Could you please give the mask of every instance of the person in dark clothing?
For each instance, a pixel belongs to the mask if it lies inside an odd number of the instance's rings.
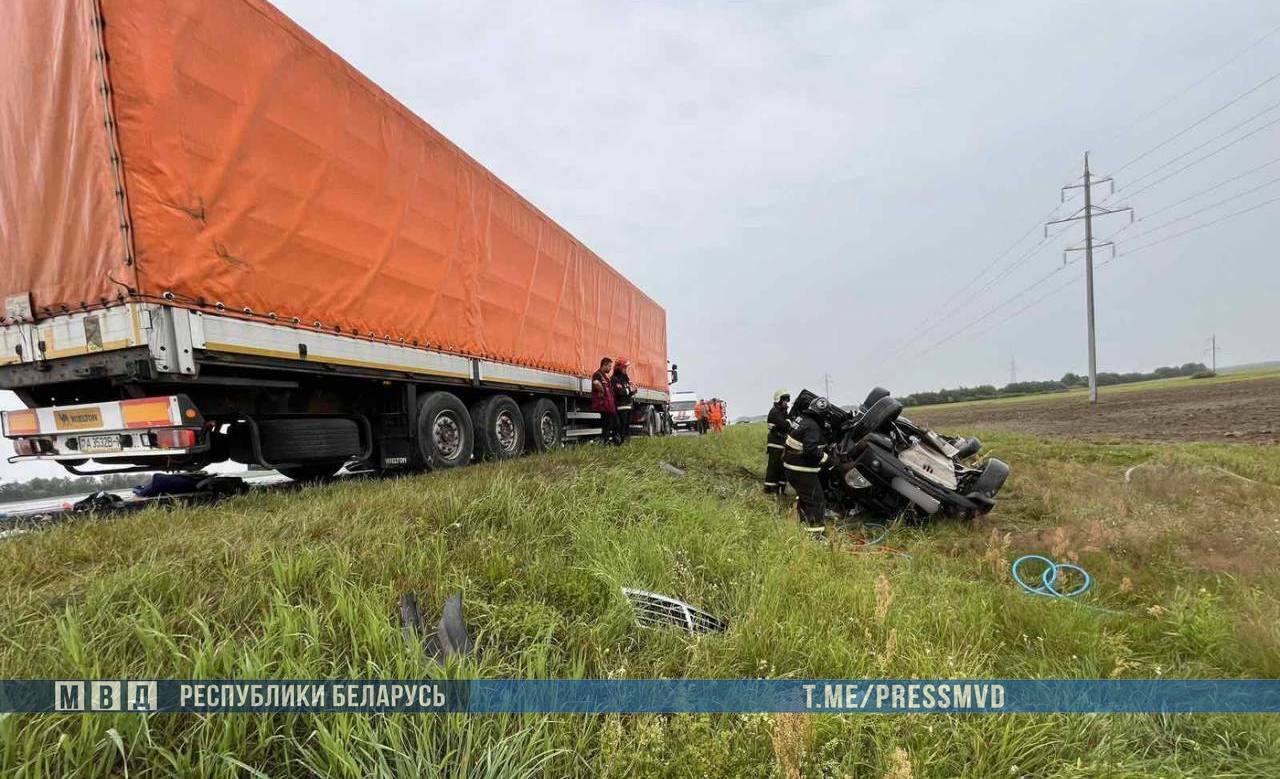
[[[618,418],[611,377],[613,363],[610,358],[606,357],[601,360],[599,370],[592,375],[592,390],[591,409],[601,415],[603,439],[606,444],[618,444]]]
[[[828,458],[825,448],[825,435],[821,418],[830,405],[826,399],[820,397],[814,399],[799,417],[794,428],[784,439],[784,468],[787,480],[797,493],[797,508],[802,522],[810,529],[824,528],[825,524],[825,499],[819,476],[820,471]]]
[[[768,433],[766,446],[767,464],[764,483],[765,493],[782,495],[785,491],[786,485],[783,464],[784,443],[787,435],[791,428],[787,413],[790,396],[785,390],[779,390],[774,393],[774,403],[767,416]]]
[[[621,443],[627,441],[631,434],[631,425],[633,409],[632,399],[636,393],[627,373],[629,362],[625,357],[620,357],[615,361],[611,381],[619,423],[619,435]]]

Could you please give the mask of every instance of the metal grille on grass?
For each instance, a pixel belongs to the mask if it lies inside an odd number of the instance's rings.
[[[622,588],[623,592],[632,606],[637,624],[645,628],[659,628],[676,627],[685,630],[691,634],[713,632],[722,632],[728,629],[728,623],[723,620],[682,601],[659,594],[647,591]]]

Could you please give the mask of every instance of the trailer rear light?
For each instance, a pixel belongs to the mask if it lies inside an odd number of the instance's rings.
[[[52,449],[50,442],[46,439],[36,438],[20,438],[14,440],[14,446],[15,454],[19,456],[33,456],[41,454]]]
[[[162,449],[187,449],[196,446],[197,431],[189,428],[174,429],[157,431],[153,435],[155,446]]]

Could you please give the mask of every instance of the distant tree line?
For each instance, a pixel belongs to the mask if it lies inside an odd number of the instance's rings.
[[[145,478],[137,474],[113,474],[94,477],[62,477],[36,478],[23,482],[0,483],[0,502],[20,501],[96,492],[103,490],[115,490],[131,488]]]
[[[898,398],[907,406],[941,404],[965,401],[1058,392],[1088,386],[1088,377],[1068,372],[1058,380],[1014,382],[998,388],[993,385],[984,385],[915,393]],[[1160,367],[1149,373],[1135,372],[1125,373],[1099,372],[1097,376],[1098,386],[1105,386],[1176,377],[1190,377],[1209,373],[1208,368],[1202,363],[1197,362],[1180,365]]]

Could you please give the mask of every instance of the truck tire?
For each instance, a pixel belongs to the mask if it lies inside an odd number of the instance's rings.
[[[527,448],[533,451],[546,452],[559,447],[563,436],[563,421],[556,405],[550,399],[540,398],[525,403],[522,408],[527,436]]]
[[[469,464],[474,449],[474,430],[471,417],[465,405],[452,393],[445,391],[433,391],[420,397],[417,419],[417,436],[416,461],[419,466],[434,470],[441,470]]]
[[[296,466],[286,466],[279,469],[281,474],[293,481],[302,483],[325,482],[333,478],[345,463],[342,462],[330,462]]]
[[[269,463],[312,464],[322,462],[326,464],[336,462],[340,465],[347,460],[358,456],[362,450],[359,428],[355,420],[343,418],[316,417],[312,418],[267,419],[257,422],[263,458]]]
[[[472,405],[470,412],[475,433],[475,451],[478,456],[499,460],[515,458],[524,452],[526,442],[525,424],[520,408],[512,398],[503,393],[486,398]]]

